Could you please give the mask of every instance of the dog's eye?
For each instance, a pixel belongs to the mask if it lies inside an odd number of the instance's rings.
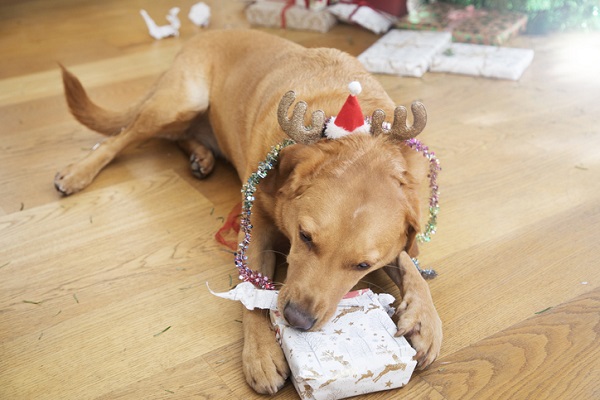
[[[312,248],[312,239],[311,235],[307,233],[302,230],[300,230],[299,233],[300,239],[310,248],[308,249]]]
[[[357,269],[362,270],[366,270],[372,267],[371,266],[369,263],[365,262],[362,262],[356,265]]]

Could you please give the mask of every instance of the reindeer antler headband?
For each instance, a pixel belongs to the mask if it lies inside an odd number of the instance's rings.
[[[288,91],[281,99],[278,107],[277,114],[279,123],[283,131],[292,139],[297,143],[310,144],[314,143],[321,139],[326,124],[325,117],[325,113],[321,110],[314,111],[312,114],[311,125],[308,127],[304,126],[304,120],[307,108],[307,103],[303,101],[299,101],[294,107],[292,117],[288,119],[288,112],[296,97],[295,91]],[[390,128],[383,127],[390,124],[385,122],[385,112],[380,109],[374,111],[371,118],[367,122],[370,126],[370,132],[373,136],[386,135],[395,140],[402,142],[414,138],[424,130],[427,120],[427,114],[424,106],[419,100],[412,103],[411,108],[414,118],[413,126],[407,126],[407,109],[403,106],[396,107],[394,113],[394,120]],[[348,97],[356,95],[352,94]]]

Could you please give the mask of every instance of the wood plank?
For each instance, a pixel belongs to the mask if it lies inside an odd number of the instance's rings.
[[[98,397],[96,398],[105,400],[128,399],[164,399],[168,398],[181,399],[186,398],[221,399],[232,398],[233,394],[227,387],[225,383],[203,360],[197,358],[166,369],[155,375]]]
[[[434,368],[420,375],[422,379],[429,383],[447,399],[593,399],[600,395],[600,289],[596,289],[495,334],[447,357]]]
[[[203,30],[190,22],[186,16],[195,0],[179,0],[176,5],[181,9],[179,16],[181,21],[180,37],[156,41],[151,37],[139,12],[141,8],[145,8],[159,26],[167,23],[165,17],[171,7],[175,6],[172,1],[162,0],[135,2],[124,2],[117,0],[108,0],[101,3],[91,0],[62,0],[51,4],[43,1],[3,1],[0,17],[0,48],[3,54],[11,54],[4,61],[0,73],[0,78],[4,78],[53,69],[59,60],[67,65],[79,64],[83,61],[108,59],[124,54],[134,53],[149,46],[154,50],[178,46],[194,34]],[[224,28],[245,27],[249,26],[243,15],[244,3],[236,1],[206,0],[212,9],[211,26]]]
[[[261,399],[265,396],[259,395],[248,386],[245,380],[242,369],[241,359],[243,344],[243,338],[232,343],[216,348],[204,355],[203,359],[208,363],[218,376],[225,381],[228,387],[235,394],[231,398],[244,399]],[[292,384],[288,381],[285,386],[276,396],[277,399],[300,399]]]
[[[73,66],[65,64],[67,68],[77,75],[84,83],[86,88],[94,88],[108,83],[121,82],[145,76],[151,76],[155,77],[167,69],[172,62],[175,55],[181,47],[173,45],[168,47],[164,47],[152,52],[145,51],[111,59],[107,59],[90,63]],[[51,70],[18,77],[7,78],[0,81],[0,106],[16,104],[45,97],[58,95],[63,92],[62,82],[59,69],[56,65]],[[145,66],[141,72],[139,65]],[[112,72],[106,75],[107,70]]]
[[[443,354],[449,354],[529,317],[539,310],[562,303],[585,292],[599,287],[600,272],[595,261],[598,253],[598,241],[595,234],[600,226],[600,203],[593,202],[553,216],[532,226],[525,226],[518,232],[507,238],[494,239],[442,258],[434,262],[441,276],[430,282],[433,297],[443,322],[445,339],[442,350]]]
[[[199,356],[216,343],[222,344],[222,331],[230,332],[230,341],[241,338],[241,329],[232,316],[240,314],[239,305],[229,302],[215,303],[203,283],[210,280],[217,288],[230,284],[231,255],[222,251],[212,238],[222,221],[209,218],[213,205],[171,171],[65,199],[59,202],[0,217],[0,243],[5,255],[10,255],[9,264],[0,269],[0,328],[2,387],[3,398],[81,398],[91,391],[98,393],[107,392],[126,386],[133,375],[135,381],[149,377]],[[123,375],[122,371],[132,365],[136,366],[131,375]],[[198,262],[198,255],[210,252],[212,257]],[[203,322],[209,314],[214,321],[208,328]],[[221,319],[225,312],[232,318]],[[31,275],[35,280],[22,279]],[[151,241],[146,235],[153,232]],[[202,336],[195,334],[201,328]]]

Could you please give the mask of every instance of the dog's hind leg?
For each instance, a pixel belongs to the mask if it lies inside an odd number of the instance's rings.
[[[194,120],[187,133],[186,137],[177,141],[179,146],[189,158],[189,161],[192,174],[198,179],[202,179],[208,176],[212,171],[215,165],[215,157],[220,154],[220,150],[209,121],[206,114],[205,114]]]
[[[211,173],[215,164],[215,156],[211,150],[199,141],[193,138],[179,140],[177,142],[179,146],[189,157],[191,171],[194,176],[199,179],[203,179]]]
[[[183,63],[175,63],[172,68],[163,75],[157,83],[154,91],[141,105],[138,112],[129,124],[122,129],[120,133],[109,137],[80,161],[65,168],[56,175],[54,182],[56,189],[64,195],[70,195],[88,186],[102,168],[112,161],[116,155],[129,145],[136,144],[154,137],[161,137],[176,140],[185,138],[186,131],[194,119],[208,108],[209,98],[208,86],[204,75],[200,70],[193,73],[186,73]]]

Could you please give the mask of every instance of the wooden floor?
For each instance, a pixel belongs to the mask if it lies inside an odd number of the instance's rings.
[[[62,62],[79,75],[96,101],[117,110],[137,98],[170,61],[185,39],[200,31],[185,17],[194,0],[165,1],[7,0],[0,2],[0,296],[0,399],[248,399],[258,397],[246,386],[240,366],[242,337],[240,305],[210,296],[205,281],[215,290],[226,290],[237,282],[231,255],[213,237],[239,196],[240,183],[231,167],[222,162],[205,182],[192,179],[186,158],[170,143],[153,141],[129,150],[108,166],[85,192],[66,198],[57,195],[52,183],[55,172],[82,157],[100,138],[75,122],[65,108],[56,61]],[[427,105],[430,122],[422,138],[442,160],[440,230],[431,243],[422,247],[421,263],[437,268],[439,276],[429,284],[444,325],[445,340],[440,358],[428,371],[416,373],[404,389],[364,397],[370,399],[600,399],[600,169],[600,34],[562,34],[542,37],[520,37],[509,43],[516,47],[530,47],[537,51],[533,63],[519,82],[429,73],[421,79],[380,76],[381,82],[400,105],[419,98]],[[353,26],[337,26],[328,34],[270,30],[307,46],[333,46],[357,55],[376,40],[376,36]],[[138,10],[143,7],[159,22],[173,5],[182,7],[182,36],[157,42],[149,37]],[[248,27],[240,1],[212,1],[212,28]],[[376,275],[370,281],[397,295],[383,275]],[[275,398],[298,399],[290,382]]]

